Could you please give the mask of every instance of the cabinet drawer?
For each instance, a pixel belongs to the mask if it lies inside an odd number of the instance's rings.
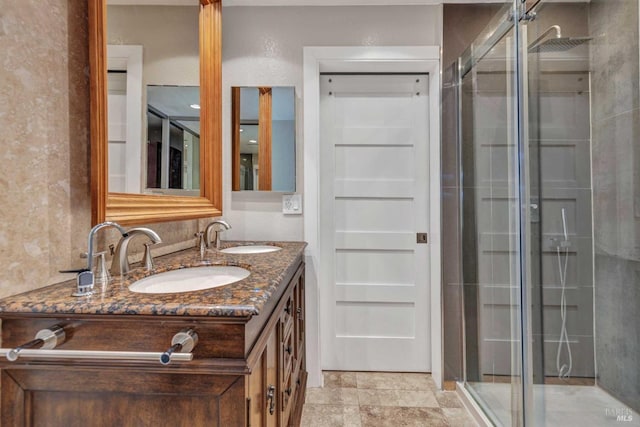
[[[288,426],[291,413],[293,406],[295,403],[296,397],[298,390],[297,384],[299,371],[296,370],[288,375],[288,379],[283,383],[282,396],[282,426]]]

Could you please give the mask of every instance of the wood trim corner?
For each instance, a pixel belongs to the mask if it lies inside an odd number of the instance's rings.
[[[232,90],[232,191],[240,191],[240,101],[241,87],[233,87]]]
[[[200,19],[200,73],[201,95],[201,133],[211,142],[205,144],[201,159],[201,170],[208,172],[201,175],[202,184],[201,189],[202,196],[211,201],[214,207],[221,211],[222,207],[222,72],[222,0],[211,0],[201,6]]]
[[[259,157],[258,188],[261,191],[272,191],[272,87],[259,87],[259,121],[258,128]]]
[[[90,87],[90,130],[91,146],[89,151],[91,156],[90,167],[91,197],[91,218],[92,224],[104,222],[107,203],[108,152],[107,137],[107,93],[106,89],[107,83],[106,42],[105,38],[106,20],[106,0],[89,0],[88,8],[89,22],[89,43]]]

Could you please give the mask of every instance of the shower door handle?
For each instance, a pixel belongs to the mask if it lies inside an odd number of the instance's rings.
[[[532,197],[529,205],[530,221],[532,223],[536,223],[540,222],[540,218],[539,199],[538,197]]]

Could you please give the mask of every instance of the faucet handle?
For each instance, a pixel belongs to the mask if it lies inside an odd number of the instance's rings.
[[[198,232],[193,235],[197,238],[196,248],[200,248],[200,253],[201,259],[204,258],[205,253],[207,248],[206,238],[205,237],[205,233],[203,232]]]
[[[145,249],[143,257],[144,264],[147,271],[152,271],[155,267],[152,254],[151,252],[151,248],[152,244],[148,243],[144,244]]]

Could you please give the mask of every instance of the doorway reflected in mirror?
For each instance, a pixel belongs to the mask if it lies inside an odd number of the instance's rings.
[[[194,191],[199,195],[200,181],[200,129],[199,100],[200,94],[199,87],[183,86],[147,86],[147,143],[146,186],[147,192],[161,192],[166,189]]]

